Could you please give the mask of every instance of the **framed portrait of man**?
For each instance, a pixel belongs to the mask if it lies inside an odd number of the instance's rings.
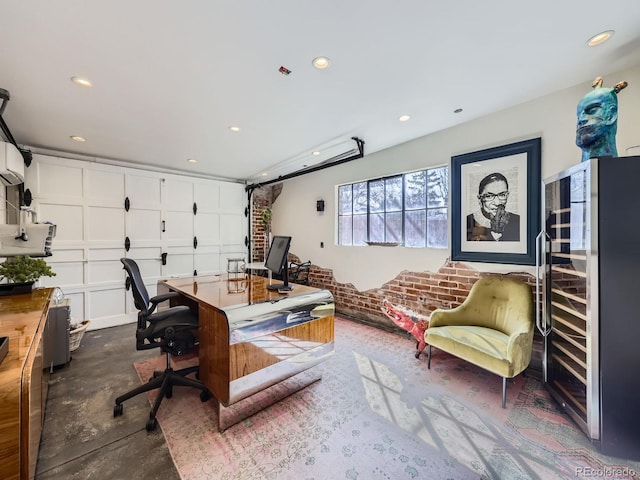
[[[451,259],[455,261],[469,261],[535,265],[535,238],[540,228],[541,138],[528,140],[452,157],[451,163],[452,187],[451,203],[452,207],[452,252]]]

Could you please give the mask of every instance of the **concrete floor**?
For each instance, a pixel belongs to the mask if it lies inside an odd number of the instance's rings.
[[[72,353],[72,360],[66,366],[58,367],[50,376],[48,398],[36,472],[35,480],[58,479],[145,479],[180,480],[159,425],[152,433],[145,430],[150,405],[144,393],[125,402],[123,416],[113,418],[113,405],[116,397],[141,383],[133,367],[135,361],[159,355],[159,349],[135,351],[135,323],[122,326],[87,332],[82,340],[80,348]]]

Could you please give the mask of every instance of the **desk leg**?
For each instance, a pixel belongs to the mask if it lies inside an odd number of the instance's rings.
[[[312,384],[320,380],[322,376],[320,372],[315,372],[307,370],[263,390],[226,407],[220,402],[216,400],[217,406],[216,408],[218,416],[218,431],[222,432],[234,425],[279,402]]]

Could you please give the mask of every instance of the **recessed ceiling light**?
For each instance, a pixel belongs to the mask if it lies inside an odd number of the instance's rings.
[[[453,113],[460,113],[464,110],[462,108],[458,108],[454,110]]]
[[[314,156],[319,156],[320,154],[320,152],[318,151],[313,151],[312,154]]]
[[[260,174],[262,175],[260,176],[264,176],[263,177],[268,175],[268,173],[267,172],[264,172]]]
[[[75,141],[78,142],[84,142],[87,140],[84,137],[80,136],[71,136],[70,138]]]
[[[313,59],[312,63],[315,68],[319,69],[323,69],[327,68],[330,64],[330,60],[326,57],[321,56]]]
[[[591,47],[599,45],[605,42],[611,38],[613,36],[614,32],[613,30],[607,30],[609,31],[604,31],[595,35],[592,37],[587,41],[587,45]]]
[[[187,160],[188,163],[192,163],[193,164],[197,163],[197,160],[192,158],[191,158]]]
[[[409,115],[405,114],[399,117],[399,121],[404,122],[409,121],[411,117]]]
[[[75,77],[71,77],[71,80],[78,85],[86,87],[92,87],[93,85],[91,81],[85,78],[74,76]]]
[[[238,132],[240,131],[240,127],[238,126],[229,126],[229,130],[234,132]]]

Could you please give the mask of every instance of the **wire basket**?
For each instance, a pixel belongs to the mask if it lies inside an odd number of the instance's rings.
[[[81,323],[79,327],[74,329],[70,331],[69,347],[70,353],[78,349],[81,341],[90,323],[90,320],[86,320]]]

